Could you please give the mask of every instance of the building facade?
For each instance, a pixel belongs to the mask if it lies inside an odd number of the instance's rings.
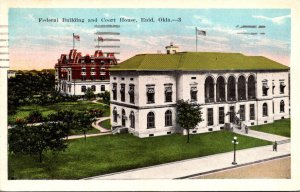
[[[119,126],[128,128],[130,132],[139,137],[147,137],[171,134],[177,132],[186,134],[185,130],[179,127],[176,122],[176,102],[182,99],[197,103],[201,105],[202,117],[203,121],[193,130],[189,133],[199,133],[224,129],[225,123],[231,123],[235,121],[236,116],[247,126],[257,125],[274,122],[274,120],[285,118],[289,118],[289,68],[276,62],[263,57],[246,56],[238,53],[194,53],[182,52],[173,54],[153,54],[137,55],[122,63],[118,66],[112,69],[110,78],[111,88],[111,120],[112,126]]]
[[[55,65],[55,89],[66,95],[84,95],[87,89],[89,88],[93,90],[95,94],[104,92],[110,90],[109,76],[110,74],[108,69],[112,66],[117,65],[117,61],[113,53],[107,53],[106,55],[100,50],[95,51],[94,55],[88,55],[82,56],[76,49],[72,49],[69,54],[62,54],[58,61]]]

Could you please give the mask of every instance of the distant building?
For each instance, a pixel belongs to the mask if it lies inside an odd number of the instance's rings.
[[[107,53],[106,55],[100,50],[95,51],[94,55],[88,55],[82,56],[80,51],[78,53],[76,49],[71,49],[69,54],[62,54],[58,61],[55,65],[55,89],[59,91],[64,94],[71,95],[84,95],[87,89],[90,88],[94,91],[95,94],[104,92],[109,90],[109,77],[110,75],[109,68],[114,65],[117,65],[117,61],[113,53]]]
[[[111,90],[111,122],[113,127],[119,126],[128,128],[130,132],[139,137],[145,137],[171,134],[177,132],[187,134],[176,122],[176,102],[181,99],[188,100],[192,103],[197,103],[201,105],[202,115],[203,120],[194,130],[190,130],[190,133],[199,133],[224,129],[226,123],[233,123],[237,117],[245,124],[249,126],[271,123],[275,120],[290,117],[289,108],[289,67],[283,65],[267,58],[259,56],[248,56],[238,53],[202,52],[184,52],[172,51],[171,46],[166,47],[169,54],[143,54],[137,55],[121,63],[112,69],[110,78]]]

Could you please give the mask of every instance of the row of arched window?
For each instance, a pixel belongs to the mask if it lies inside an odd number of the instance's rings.
[[[155,128],[155,116],[154,112],[149,112],[147,115],[147,129]],[[172,112],[171,110],[167,110],[165,113],[165,126],[172,126]],[[131,111],[129,116],[130,128],[135,128],[135,116],[133,111]],[[121,122],[124,127],[126,126],[126,113],[124,109],[122,109]],[[117,123],[118,121],[118,116],[119,116],[117,112],[116,107],[113,110],[113,121]]]
[[[256,85],[255,77],[252,75],[249,76],[247,82],[245,76],[241,75],[238,77],[237,82],[235,77],[232,75],[228,77],[227,82],[226,82],[224,76],[220,76],[216,79],[216,83],[212,76],[208,76],[205,80],[205,101],[206,103],[215,102],[232,101],[241,100],[254,99],[256,98],[256,94],[255,83]],[[227,90],[227,95],[226,93]]]

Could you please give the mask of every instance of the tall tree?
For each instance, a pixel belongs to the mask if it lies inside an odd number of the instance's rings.
[[[38,155],[40,163],[43,159],[43,152],[48,151],[46,150],[59,151],[63,150],[68,146],[63,138],[65,137],[65,133],[62,129],[60,123],[44,123],[38,126],[27,126],[22,123],[17,124],[15,128],[9,130],[8,138],[9,144],[9,151],[16,154]]]
[[[86,92],[85,93],[85,98],[88,100],[94,99],[95,97],[94,91],[90,88],[87,88]]]
[[[85,138],[85,142],[86,140],[86,134],[88,130],[92,129],[91,125],[95,119],[94,115],[93,115],[88,112],[79,112],[81,113],[76,113],[74,117],[75,122],[75,126],[77,130],[81,131],[84,134]]]
[[[189,143],[190,137],[190,129],[194,129],[202,120],[202,114],[201,109],[199,104],[194,103],[190,103],[187,101],[179,100],[177,103],[177,123],[184,129],[186,129],[187,133],[187,143]]]

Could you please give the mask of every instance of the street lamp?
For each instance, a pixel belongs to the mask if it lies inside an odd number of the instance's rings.
[[[233,143],[234,149],[234,158],[232,164],[235,165],[237,164],[236,159],[236,146],[238,143],[237,138],[235,135],[232,142]]]

